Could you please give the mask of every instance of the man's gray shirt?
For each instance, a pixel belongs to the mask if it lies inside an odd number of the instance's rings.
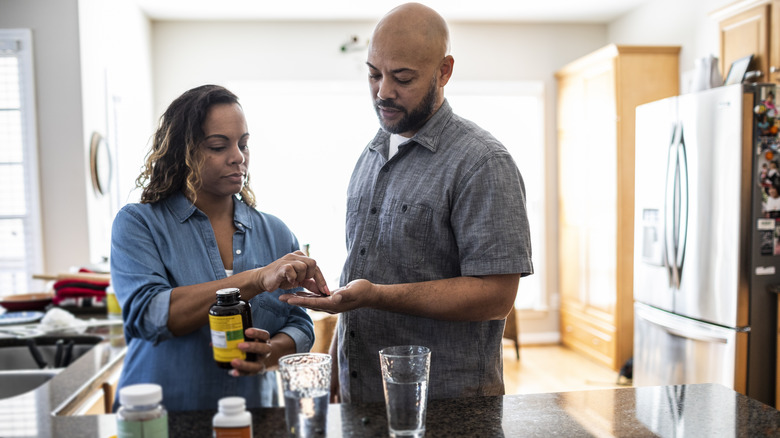
[[[360,278],[379,284],[411,283],[457,277],[518,273],[524,276],[532,273],[531,247],[524,186],[519,170],[505,147],[490,134],[473,123],[457,116],[446,101],[414,137],[400,146],[397,154],[387,161],[390,134],[381,130],[363,152],[355,167],[348,188],[346,231],[348,255],[341,278],[341,285]],[[342,399],[346,402],[383,402],[383,391],[378,352],[382,348],[394,345],[423,345],[431,348],[430,399],[504,394],[502,356],[503,320],[468,322],[439,320],[365,308],[340,314],[338,329],[340,379]]]

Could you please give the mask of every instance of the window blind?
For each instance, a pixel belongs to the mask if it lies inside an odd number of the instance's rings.
[[[37,184],[37,165],[32,60],[32,38],[29,30],[0,30],[0,296],[32,291],[34,283],[32,274],[41,270],[42,265]]]

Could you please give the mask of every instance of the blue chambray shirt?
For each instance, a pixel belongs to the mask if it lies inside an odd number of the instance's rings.
[[[233,377],[214,363],[209,326],[205,325],[192,333],[174,338],[167,326],[171,290],[176,287],[212,281],[227,277],[213,230],[206,215],[199,210],[181,193],[156,203],[148,204],[128,204],[121,209],[113,222],[111,252],[111,279],[122,311],[128,349],[118,387],[141,383],[157,383],[163,387],[163,405],[170,411],[216,409],[219,398],[230,396],[244,396],[248,407],[271,406],[278,398],[275,372],[269,372],[262,376]],[[281,220],[273,216],[259,212],[234,197],[234,221],[237,229],[233,237],[233,269],[236,273],[264,266],[289,253],[299,249],[297,239]],[[281,302],[277,298],[285,291],[277,290],[260,294],[250,300],[254,326],[268,331],[272,336],[281,331],[294,339],[297,352],[309,352],[314,340],[313,322],[304,309]]]
[[[378,284],[411,283],[458,277],[519,273],[524,276],[533,273],[524,184],[517,166],[504,146],[485,130],[453,113],[447,100],[413,138],[400,145],[398,153],[388,160],[389,134],[381,129],[358,159],[348,187],[346,230],[348,257],[342,273],[341,284],[363,278]],[[386,346],[412,344],[431,348],[429,395],[431,399],[504,394],[502,340],[505,320],[468,322],[437,320],[365,308],[342,313],[338,324],[339,372],[342,399],[346,402],[382,402],[383,392],[378,351]]]

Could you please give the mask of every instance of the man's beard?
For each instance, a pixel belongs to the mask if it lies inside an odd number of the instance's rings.
[[[393,134],[398,134],[411,131],[416,131],[424,125],[424,124],[433,113],[435,109],[436,97],[436,79],[433,77],[428,92],[419,105],[410,112],[404,108],[395,104],[392,99],[384,100],[379,98],[375,100],[375,110],[378,116],[380,126],[386,131]],[[396,109],[404,113],[404,117],[394,125],[388,125],[383,121],[380,111],[380,107]]]

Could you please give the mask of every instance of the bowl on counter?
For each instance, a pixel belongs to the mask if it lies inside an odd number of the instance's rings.
[[[54,294],[50,292],[45,293],[31,293],[11,295],[3,297],[0,297],[0,305],[9,311],[38,310],[43,310],[52,303],[52,301]]]

